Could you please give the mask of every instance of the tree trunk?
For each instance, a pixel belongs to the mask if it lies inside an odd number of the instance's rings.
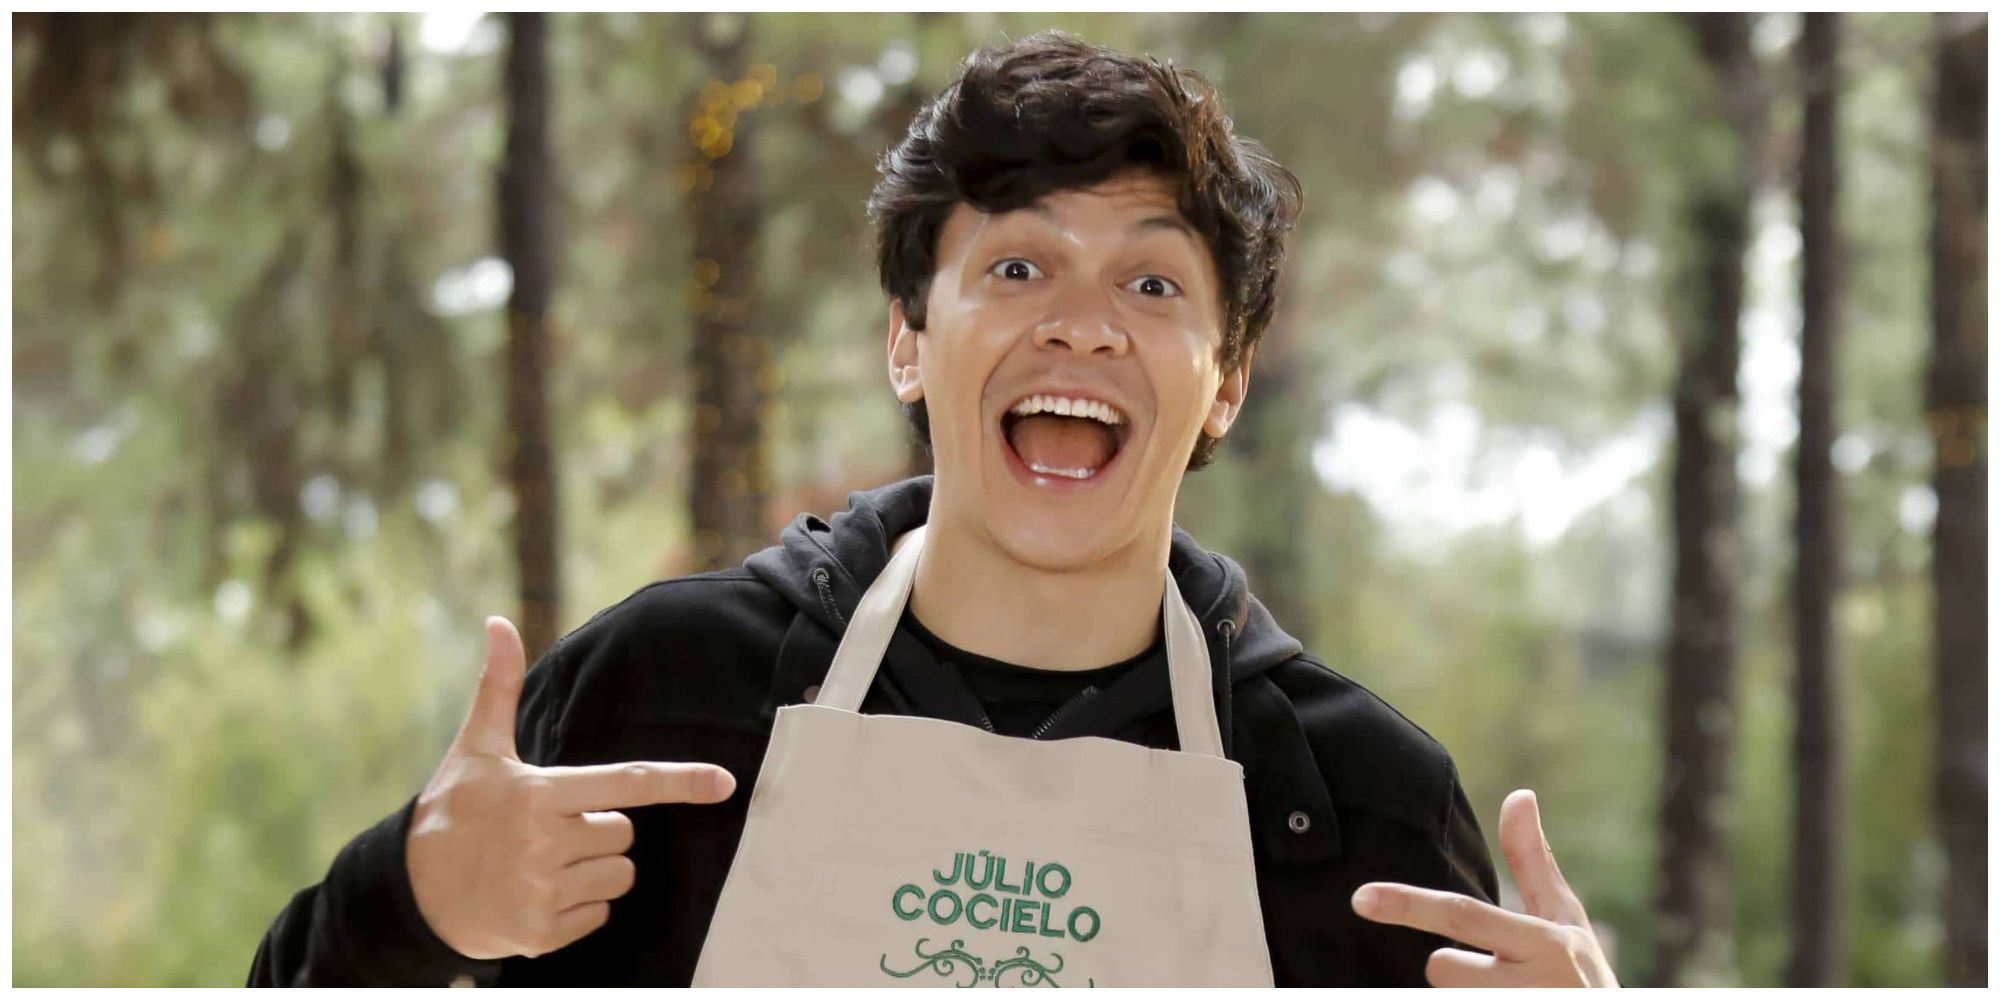
[[[515,534],[523,643],[531,662],[556,641],[561,586],[557,547],[557,486],[547,394],[549,345],[547,318],[552,289],[554,257],[549,213],[553,195],[548,129],[549,85],[546,18],[540,13],[512,13],[504,73],[509,130],[499,182],[501,243],[514,277],[508,308],[506,449],[509,479],[516,499]]]
[[[1247,482],[1253,484],[1250,502],[1243,510],[1248,519],[1243,561],[1252,591],[1281,626],[1296,632],[1308,626],[1304,597],[1308,581],[1304,556],[1297,537],[1311,510],[1310,497],[1316,483],[1310,460],[1311,434],[1321,421],[1306,416],[1307,402],[1301,399],[1301,378],[1295,360],[1292,297],[1281,293],[1276,317],[1259,342],[1251,373],[1250,393],[1230,437],[1221,447],[1239,449],[1247,468]]]
[[[410,377],[400,358],[403,337],[408,336],[403,305],[413,300],[407,293],[409,282],[402,219],[381,220],[380,251],[375,278],[377,298],[368,333],[371,348],[382,367],[384,408],[380,456],[384,493],[399,498],[408,495],[412,468]],[[389,35],[379,71],[385,119],[396,119],[401,112],[406,60],[402,39],[404,14],[388,14],[387,18]]]
[[[332,356],[340,360],[329,375],[331,386],[330,413],[343,428],[359,422],[357,408],[363,371],[378,360],[368,329],[368,316],[373,304],[365,278],[364,239],[369,227],[365,209],[367,182],[356,140],[356,123],[341,97],[349,71],[345,54],[337,54],[328,82],[326,105],[329,124],[327,195],[333,233],[330,304]]]
[[[1733,900],[1729,855],[1731,774],[1735,724],[1736,582],[1740,575],[1737,483],[1739,324],[1744,294],[1744,263],[1765,100],[1749,42],[1748,17],[1734,13],[1693,15],[1689,24],[1712,76],[1718,108],[1732,135],[1734,154],[1718,175],[1697,179],[1691,205],[1690,313],[1682,318],[1682,355],[1674,402],[1676,448],[1672,482],[1675,553],[1666,702],[1666,746],[1661,812],[1662,877],[1654,970],[1657,984],[1668,986],[1729,983],[1736,977],[1731,939]]]
[[[1938,818],[1948,866],[1945,890],[1945,981],[1950,986],[1984,986],[1987,980],[1986,903],[1987,879],[1987,672],[1986,305],[1986,18],[1982,15],[1938,15],[1933,171],[1932,285],[1934,340],[1927,390],[1927,418],[1935,444],[1934,486],[1937,500],[1933,557],[1936,657]]]
[[[285,304],[306,269],[310,245],[308,226],[287,231],[264,265],[253,287],[232,311],[231,320],[240,360],[222,386],[218,416],[228,440],[240,453],[247,470],[253,513],[274,523],[278,538],[264,565],[262,592],[273,606],[285,607],[285,642],[294,652],[305,637],[304,606],[296,571],[307,540],[300,495],[312,461],[297,430],[311,403],[312,387],[285,338],[292,328]],[[215,531],[224,532],[237,513],[226,500],[216,510]]]
[[[758,327],[758,260],[762,205],[754,154],[753,108],[757,102],[731,85],[744,78],[750,20],[743,14],[689,15],[693,41],[715,86],[705,87],[690,116],[690,135],[698,149],[691,167],[694,184],[690,194],[694,241],[694,326],[689,359],[695,381],[692,458],[689,483],[695,559],[701,571],[731,566],[768,543],[763,516],[769,491],[765,419],[776,361],[768,339]]]
[[[404,14],[392,13],[387,15],[388,35],[380,72],[385,115],[393,118],[398,114],[402,106],[406,61],[402,38]]]
[[[1838,482],[1830,458],[1836,434],[1833,401],[1842,250],[1837,226],[1839,73],[1837,13],[1807,13],[1798,52],[1805,97],[1798,194],[1803,245],[1801,359],[1797,464],[1796,560],[1793,593],[1795,661],[1794,838],[1791,902],[1792,942],[1785,982],[1789,986],[1833,986],[1844,980],[1845,948],[1842,838],[1844,806],[1837,649],[1831,613],[1841,580]]]
[[[1318,480],[1311,464],[1312,437],[1324,423],[1318,406],[1308,393],[1310,374],[1301,370],[1297,349],[1297,299],[1291,281],[1281,276],[1275,311],[1251,361],[1249,394],[1233,428],[1217,451],[1236,454],[1244,469],[1243,480],[1251,486],[1239,508],[1241,559],[1252,591],[1279,625],[1303,636],[1309,622],[1306,596],[1309,583],[1306,557],[1298,539],[1311,513]],[[1226,66],[1232,53],[1255,48],[1255,41],[1244,34],[1251,28],[1247,13],[1238,11],[1203,14],[1181,21],[1175,46],[1205,52]]]
[[[922,106],[930,98],[920,64],[918,70],[883,103],[883,116],[890,126],[888,143],[892,146],[901,142]],[[946,15],[938,12],[919,11],[911,14],[910,35],[913,50],[920,58],[927,49],[926,38],[943,23]],[[913,433],[907,433],[906,477],[934,474],[934,458],[929,447]]]

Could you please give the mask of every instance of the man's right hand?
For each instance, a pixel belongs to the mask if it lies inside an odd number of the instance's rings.
[[[580,767],[536,767],[522,763],[516,754],[515,719],[526,670],[525,654],[516,628],[505,617],[487,619],[488,654],[468,716],[415,807],[406,849],[408,872],[419,910],[439,939],[474,960],[540,955],[562,947],[594,931],[609,919],[609,902],[632,887],[636,869],[624,854],[635,837],[630,819],[616,810],[660,803],[717,803],[731,796],[736,781],[724,768],[709,764],[642,762]]]

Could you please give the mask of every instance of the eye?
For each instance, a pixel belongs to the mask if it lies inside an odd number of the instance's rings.
[[[1151,297],[1171,298],[1181,295],[1180,287],[1169,279],[1156,275],[1145,275],[1129,283],[1127,287],[1134,288],[1139,294]]]
[[[989,270],[989,274],[997,274],[1010,281],[1023,281],[1044,276],[1039,268],[1031,262],[1022,258],[1008,258],[998,262]]]

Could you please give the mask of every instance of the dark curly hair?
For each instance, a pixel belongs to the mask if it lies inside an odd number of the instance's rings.
[[[1211,85],[1194,70],[1095,46],[1067,33],[1048,31],[971,53],[959,66],[957,79],[918,111],[901,143],[879,157],[877,182],[867,206],[877,241],[877,261],[882,288],[901,305],[911,329],[923,330],[939,232],[956,204],[962,201],[985,213],[1011,212],[1053,192],[1090,187],[1132,168],[1152,170],[1177,185],[1179,211],[1206,242],[1219,274],[1223,301],[1221,362],[1226,372],[1237,369],[1272,318],[1286,237],[1304,201],[1299,180],[1256,141],[1236,135]],[[929,448],[928,409],[920,401],[903,407],[912,429]],[[1203,432],[1188,465],[1194,470],[1210,462],[1218,441]]]

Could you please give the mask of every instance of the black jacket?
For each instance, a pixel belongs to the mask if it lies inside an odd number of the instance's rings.
[[[563,638],[530,670],[517,723],[521,759],[534,764],[589,764],[642,759],[706,761],[724,766],[739,779],[739,791],[721,805],[634,809],[636,885],[612,906],[609,924],[564,949],[533,959],[480,962],[460,957],[428,930],[416,907],[405,868],[404,845],[414,800],[346,846],[320,884],[299,892],[271,926],[255,957],[250,984],[443,983],[468,974],[482,984],[688,983],[732,858],[777,708],[812,697],[860,595],[887,562],[888,542],[927,517],[931,480],[920,478],[853,495],[832,523],[803,514],[783,532],[780,545],[755,554],[739,568],[651,583]],[[1260,897],[1275,976],[1279,985],[1422,984],[1426,958],[1444,939],[1358,919],[1348,900],[1361,883],[1385,879],[1497,899],[1496,873],[1445,748],[1376,697],[1307,654],[1248,592],[1242,568],[1175,529],[1169,566],[1208,640],[1225,751],[1244,766]],[[1176,742],[1165,670],[1133,670],[1059,721],[1044,739],[1098,734],[1170,749]],[[924,645],[899,629],[863,710],[978,722],[981,707],[951,670],[939,670]]]

